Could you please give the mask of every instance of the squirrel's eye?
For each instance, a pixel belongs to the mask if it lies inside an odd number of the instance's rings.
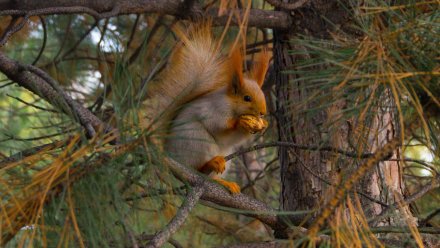
[[[252,98],[250,96],[246,95],[244,97],[244,101],[249,102],[253,101],[252,100]]]

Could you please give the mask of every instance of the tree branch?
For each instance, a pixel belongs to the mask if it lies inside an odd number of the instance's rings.
[[[141,241],[150,240],[154,237],[154,235],[150,235],[145,233],[143,233],[136,238]],[[183,246],[179,244],[176,240],[170,238],[168,241],[168,243],[169,243],[176,248],[183,248]]]
[[[174,0],[96,0],[91,1],[75,0],[54,0],[50,1],[30,0],[17,0],[15,1],[0,1],[0,15],[25,16],[30,16],[60,14],[88,14],[98,20],[115,16],[129,14],[154,13],[171,15],[180,17],[190,19],[203,13],[203,8],[196,2],[186,11],[189,12],[182,16],[182,5],[186,1]],[[249,15],[248,26],[254,26],[264,28],[271,28],[286,29],[291,25],[292,21],[289,14],[281,11],[273,11],[256,9],[252,9]],[[212,8],[206,13],[206,17],[212,18],[215,24],[225,24],[231,11],[227,11],[223,16],[218,16],[218,9]],[[237,24],[237,20],[235,16],[231,19],[233,24]],[[244,11],[238,10],[240,17],[243,17]]]
[[[369,221],[369,225],[373,225],[385,217],[387,217],[390,212],[391,212],[400,206],[405,205],[407,205],[419,199],[425,195],[427,193],[432,190],[440,187],[440,175],[437,175],[437,177],[433,178],[432,182],[424,186],[415,193],[407,197],[402,201],[398,202],[396,202],[387,208],[384,209],[380,214]]]
[[[197,203],[205,190],[203,183],[202,185],[197,185],[192,188],[187,197],[175,216],[167,226],[153,237],[149,244],[145,247],[150,248],[155,248],[160,247],[167,242],[170,237],[177,231],[187,218],[189,214],[194,207]]]
[[[440,214],[440,208],[437,209],[429,214],[428,216],[419,222],[419,225],[423,227],[423,226],[427,226],[426,225],[431,219],[435,217],[435,216]]]
[[[62,111],[78,120],[81,125],[85,128],[89,137],[95,136],[96,130],[103,129],[106,131],[110,131],[113,129],[103,122],[91,112],[73,99],[63,91],[61,90],[56,81],[49,76],[46,72],[32,65],[25,65],[15,60],[9,58],[4,54],[0,52],[0,71],[4,73],[8,78],[37,95],[44,99],[56,107],[60,107]]]
[[[43,42],[40,50],[37,56],[33,62],[32,61],[32,65],[36,65],[36,64],[39,60],[41,57],[46,46],[47,40],[47,31],[46,24],[45,20],[43,16],[41,16],[39,17],[43,30]]]
[[[344,155],[348,157],[359,158],[369,158],[375,155],[372,153],[364,153],[360,154],[353,152],[348,152],[341,149],[336,148],[327,146],[311,146],[303,145],[291,142],[286,142],[278,141],[264,144],[260,144],[241,150],[227,156],[225,158],[226,161],[230,160],[245,153],[246,153],[269,147],[289,147],[304,150],[321,151],[325,151],[338,153]]]
[[[0,39],[0,47],[4,46],[9,38],[15,33],[22,29],[29,19],[29,16],[25,14],[22,20],[17,24],[16,23],[18,19],[15,15],[6,29],[4,33]]]
[[[248,212],[244,214],[258,219],[275,230],[284,230],[287,226],[283,223],[278,222],[276,214],[275,215],[276,210],[259,201],[244,194],[237,194],[233,195],[221,186],[211,181],[206,181],[204,185],[205,191],[200,199],[212,202],[219,205],[247,211]],[[197,174],[191,169],[174,161],[173,159],[166,158],[164,162],[172,171],[176,177],[193,185],[197,184],[202,180],[207,180],[202,176]]]
[[[376,227],[370,228],[371,232],[376,233],[411,233],[411,231],[409,227],[405,227],[387,226],[383,226],[379,227]],[[425,234],[440,234],[440,228],[434,227],[419,227],[421,228],[417,228],[418,232]]]
[[[292,3],[283,2],[282,0],[264,0],[268,3],[275,7],[276,7],[287,10],[294,10],[300,8],[310,0],[299,0]]]

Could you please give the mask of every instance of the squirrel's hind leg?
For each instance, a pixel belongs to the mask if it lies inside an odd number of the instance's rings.
[[[240,187],[237,183],[228,181],[225,180],[217,177],[214,177],[213,179],[220,184],[227,188],[232,194],[236,194],[240,193]]]
[[[216,156],[214,157],[203,165],[199,170],[201,172],[205,174],[209,174],[212,172],[214,172],[220,174],[224,172],[226,166],[226,162],[223,156]]]
[[[199,170],[201,172],[205,174],[209,174],[213,172],[220,174],[225,170],[226,162],[223,156],[215,156],[210,160],[203,165]],[[220,178],[218,176],[214,176],[213,179],[220,184],[227,188],[232,194],[236,194],[240,193],[240,188],[238,184],[234,182],[230,182]]]

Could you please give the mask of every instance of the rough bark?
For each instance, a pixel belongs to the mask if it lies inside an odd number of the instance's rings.
[[[403,168],[400,161],[384,161],[377,164],[374,170],[364,178],[359,186],[371,197],[389,205],[390,206],[403,199],[405,190],[402,175]],[[371,119],[371,128],[368,141],[370,151],[375,152],[388,140],[400,135],[400,128],[396,120],[398,115],[392,95],[389,91],[385,91],[382,96],[382,106],[378,107],[377,114]],[[394,211],[395,214],[376,222],[370,223],[373,226],[405,226],[409,224],[417,226],[417,221],[412,215],[408,206],[403,206],[401,209]],[[382,212],[387,210],[387,207],[361,198],[363,208],[367,217],[374,217],[382,214]],[[391,159],[397,160],[401,159],[401,150],[397,149],[393,154]]]
[[[334,23],[345,23],[348,18],[346,13],[340,7],[337,1],[325,1],[315,0],[308,3],[304,8],[293,12],[295,19],[295,23],[292,29],[274,31],[274,65],[276,75],[277,109],[277,123],[279,131],[279,140],[293,142],[304,145],[319,144],[323,143],[323,131],[320,127],[326,118],[326,112],[323,110],[312,116],[300,110],[312,109],[316,107],[318,103],[311,101],[300,109],[294,107],[299,103],[302,103],[310,98],[311,94],[317,88],[309,87],[305,89],[309,82],[301,81],[294,84],[288,82],[296,76],[282,73],[283,71],[293,68],[300,57],[289,55],[288,50],[303,49],[289,41],[301,34],[311,35],[316,37],[325,38],[334,27],[324,20],[323,16]],[[318,206],[324,192],[322,182],[306,170],[305,165],[319,175],[326,173],[326,167],[327,153],[321,152],[302,151],[294,148],[292,152],[288,152],[286,148],[279,148],[279,155],[281,170],[281,182],[280,209],[287,211],[310,210],[314,209]],[[288,221],[297,225],[301,223],[305,216],[296,215],[289,217]],[[313,217],[307,220],[308,225],[313,221]]]
[[[309,114],[305,110],[318,108],[320,103],[310,101],[311,93],[319,89],[312,86],[306,81],[297,81],[293,84],[288,80],[295,79],[295,75],[281,73],[285,70],[293,70],[300,56],[289,56],[287,52],[294,49],[305,49],[299,46],[288,42],[300,34],[304,34],[319,38],[328,39],[331,31],[336,27],[343,29],[348,28],[350,16],[346,9],[339,5],[339,1],[327,1],[313,0],[303,8],[293,12],[295,19],[294,29],[274,31],[274,56],[277,99],[277,118],[279,133],[279,140],[293,142],[306,145],[315,144],[325,144],[344,150],[351,148],[350,139],[356,139],[350,131],[351,126],[339,116],[333,114],[346,107],[344,101],[336,101],[329,108]],[[316,210],[323,206],[331,195],[325,184],[316,175],[329,180],[336,184],[340,182],[338,170],[350,171],[347,165],[354,164],[349,158],[345,158],[322,151],[318,152],[304,151],[297,149],[280,148],[279,153],[281,180],[280,209],[285,211]],[[357,187],[357,191],[363,191],[369,199],[361,197],[362,208],[367,211],[367,217],[377,216],[386,208],[370,199],[375,199],[391,205],[402,198],[404,192],[399,161],[378,163],[374,172],[367,175]],[[377,111],[367,136],[369,147],[363,150],[365,154],[374,152],[400,133],[397,131],[395,107],[389,94],[383,94],[381,103],[385,103],[386,107]],[[406,206],[398,215],[383,222],[374,225],[406,225],[406,218],[411,223],[415,223],[410,211]],[[296,225],[302,224],[306,226],[314,221],[318,211],[313,215],[292,216],[286,220]],[[333,131],[329,132],[327,123],[333,123]],[[400,151],[395,151],[392,158],[398,158]],[[313,170],[315,176],[308,172],[305,167]],[[277,238],[283,238],[282,234],[276,233]],[[301,110],[295,106],[302,104]]]

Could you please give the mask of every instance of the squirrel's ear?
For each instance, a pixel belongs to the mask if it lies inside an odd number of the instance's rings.
[[[243,56],[239,49],[235,49],[232,53],[230,59],[231,64],[232,68],[232,76],[233,74],[232,81],[232,86],[236,92],[238,88],[242,88],[244,84],[243,67]]]
[[[270,55],[268,51],[265,49],[259,54],[258,54],[255,60],[254,64],[250,73],[251,78],[255,80],[260,87],[262,87],[267,72],[270,59]]]

